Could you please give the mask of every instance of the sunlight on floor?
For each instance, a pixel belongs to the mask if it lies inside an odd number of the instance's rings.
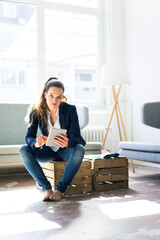
[[[42,218],[44,217],[37,213],[18,213],[20,214],[15,214],[8,216],[1,216],[0,219],[1,230],[0,231],[0,236],[3,235],[17,234],[20,233],[31,232],[55,229],[60,228],[62,227],[58,224],[52,221],[47,221],[49,220]]]
[[[34,189],[27,188],[29,189],[20,189],[22,190],[17,189],[4,191],[4,190],[0,192],[1,200],[0,209],[0,213],[2,214],[22,212],[23,211],[27,208],[27,206],[33,205],[33,204],[38,202],[42,202],[43,195],[38,191],[33,188]]]
[[[153,202],[152,202],[145,200],[134,200],[136,201],[120,202],[119,203],[103,204],[99,205],[100,210],[111,219],[120,219],[136,217],[151,215],[156,214],[160,214],[160,204]]]
[[[107,196],[106,197],[104,196],[100,196],[99,198],[95,199],[92,200],[105,201],[116,200],[125,199],[132,198],[132,196],[128,195],[124,195],[123,197],[119,196],[121,197],[117,196],[109,196],[111,197]]]
[[[46,204],[42,201],[43,195],[42,193],[34,189],[20,189],[22,190],[17,190],[1,191],[0,194],[1,199],[0,210],[0,224],[1,228],[0,232],[0,236],[5,235],[15,234],[29,232],[33,232],[41,230],[41,231],[45,230],[58,229],[62,227],[57,223],[53,221],[50,221],[47,219],[42,215],[41,216],[41,211],[46,208]],[[53,208],[49,208],[49,212],[54,212]]]

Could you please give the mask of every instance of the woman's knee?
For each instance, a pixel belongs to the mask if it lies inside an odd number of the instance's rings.
[[[33,152],[32,154],[32,150],[28,145],[24,145],[22,146],[21,146],[19,150],[19,154],[21,158],[21,159],[23,162],[25,166],[26,166],[32,162],[34,161]]]
[[[77,144],[75,147],[75,152],[83,156],[85,152],[85,147],[81,144]]]
[[[28,149],[28,145],[24,145],[19,148],[19,152],[20,154],[26,152]]]

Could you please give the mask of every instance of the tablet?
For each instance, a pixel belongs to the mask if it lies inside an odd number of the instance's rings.
[[[65,135],[67,131],[66,129],[51,128],[47,139],[46,146],[54,147],[58,147],[60,146],[56,144],[54,140],[54,137],[61,135],[59,134],[64,134]]]

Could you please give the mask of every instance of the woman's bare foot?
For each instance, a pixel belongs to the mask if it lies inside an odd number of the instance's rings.
[[[48,189],[47,191],[46,189],[45,195],[43,199],[43,201],[47,201],[52,200],[53,196],[53,192],[54,193],[52,189]]]
[[[62,192],[58,191],[60,190],[56,190],[53,192],[52,199],[54,201],[60,201],[62,197]]]

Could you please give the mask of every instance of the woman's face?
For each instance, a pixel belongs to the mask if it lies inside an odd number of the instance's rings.
[[[61,88],[55,87],[50,87],[48,91],[49,92],[45,92],[45,97],[46,101],[49,111],[55,110],[58,109],[59,106],[62,101],[63,97],[63,90]]]

